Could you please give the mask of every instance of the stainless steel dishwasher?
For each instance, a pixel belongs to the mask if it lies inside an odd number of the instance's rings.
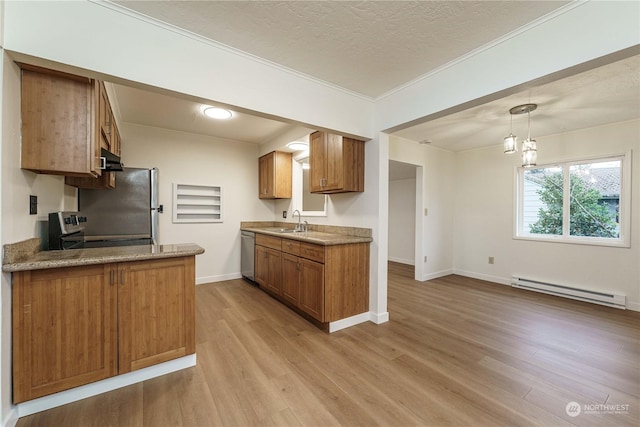
[[[255,249],[255,232],[241,231],[241,272],[242,276],[248,279],[253,283],[255,279],[255,269],[254,265]]]

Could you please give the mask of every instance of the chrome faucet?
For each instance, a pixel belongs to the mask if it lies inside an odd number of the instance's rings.
[[[296,209],[297,210],[294,210],[291,217],[295,219],[295,215],[297,212],[298,216],[298,222],[294,230],[295,232],[299,232],[303,231],[301,223],[301,215],[300,211]]]

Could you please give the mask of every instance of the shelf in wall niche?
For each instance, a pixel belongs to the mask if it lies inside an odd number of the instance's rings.
[[[173,223],[200,223],[223,222],[222,202],[223,198],[222,190],[222,186],[211,186],[173,183]]]

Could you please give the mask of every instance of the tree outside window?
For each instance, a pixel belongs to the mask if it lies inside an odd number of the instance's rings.
[[[520,170],[518,235],[553,239],[578,238],[621,239],[620,214],[621,188],[623,179],[622,170],[622,158],[587,162],[574,162],[551,166]]]

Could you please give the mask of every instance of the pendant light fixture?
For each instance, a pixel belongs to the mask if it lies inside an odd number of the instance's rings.
[[[510,134],[506,137],[504,139],[504,152],[505,154],[509,154],[517,152],[517,137],[511,132],[513,132],[513,128],[512,124],[513,120],[513,114],[510,115],[511,119],[511,130]]]
[[[531,167],[536,166],[537,156],[537,147],[536,140],[531,138],[530,127],[530,113],[537,109],[537,104],[528,103],[514,107],[509,110],[511,117],[511,131],[509,135],[504,138],[504,153],[508,154],[517,152],[517,137],[512,133],[513,131],[512,125],[513,115],[528,113],[528,138],[522,142],[522,151],[523,167]]]

